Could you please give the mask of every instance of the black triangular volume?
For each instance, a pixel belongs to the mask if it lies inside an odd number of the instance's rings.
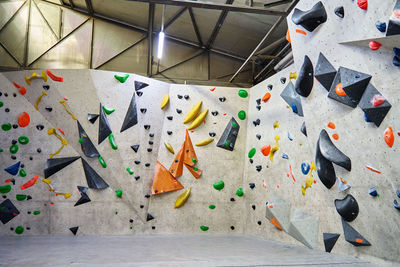
[[[324,6],[321,1],[318,1],[310,10],[304,11],[300,10],[296,8],[295,9],[292,16],[292,20],[296,25],[300,25],[309,31],[312,32],[321,24],[325,23],[327,20],[327,14],[325,9]]]
[[[228,124],[227,125],[216,146],[230,151],[233,151],[240,127],[236,120],[232,117]]]
[[[0,204],[0,221],[4,224],[8,223],[9,221],[13,219],[20,213],[19,211],[9,199],[7,199],[1,203]]]
[[[146,221],[149,221],[154,219],[154,217],[149,213],[147,213]]]
[[[322,53],[320,53],[318,59],[315,70],[315,77],[327,91],[329,91],[331,87],[333,81],[337,72],[335,68],[333,66],[326,58]]]
[[[79,228],[78,226],[74,227],[69,228],[70,231],[75,235],[76,235]]]
[[[138,123],[137,114],[136,102],[135,97],[135,93],[133,93],[125,118],[121,128],[120,132],[122,132],[130,128]]]
[[[87,193],[88,189],[88,187],[81,186],[77,186],[79,192],[82,193]]]
[[[88,121],[92,123],[93,125],[99,116],[98,114],[90,114],[89,112],[88,117]]]
[[[100,155],[96,148],[85,131],[81,125],[79,121],[77,121],[79,136],[79,137],[81,141],[81,148],[83,152],[85,155],[86,156],[90,158],[97,157]]]
[[[399,22],[398,18],[394,18],[395,15],[393,13],[392,17],[390,17],[388,25],[388,30],[387,28],[386,36],[396,35],[400,34],[400,20]],[[400,10],[400,0],[397,0],[397,2],[395,4],[393,11],[398,10]]]
[[[371,244],[359,233],[342,218],[342,222],[343,230],[345,238],[346,241],[354,245],[355,246],[371,246]]]
[[[148,84],[143,82],[136,81],[134,82],[135,86],[135,90],[137,91],[142,89],[148,86]]]
[[[368,85],[372,77],[371,75],[363,73],[353,70],[342,67],[341,69],[340,67],[340,75],[343,89],[347,95],[354,103],[358,104]]]
[[[131,148],[137,153],[138,150],[140,145],[138,144],[136,145],[132,145]]]
[[[359,106],[367,115],[370,120],[374,122],[377,127],[379,127],[388,112],[391,108],[392,105],[385,99],[385,100],[381,105],[377,106],[378,107],[373,106],[373,99],[375,95],[381,96],[380,92],[370,83],[364,93],[363,96],[360,101]]]
[[[104,189],[110,186],[100,177],[100,175],[85,161],[82,157],[82,161],[83,167],[88,185],[89,188],[96,189]]]
[[[81,157],[79,156],[75,156],[77,157],[71,157],[57,158],[47,159],[44,169],[44,174],[45,178],[47,178],[64,168],[75,161]]]
[[[336,92],[336,86],[343,81],[341,81],[341,71],[342,67],[340,67],[338,72],[337,72],[329,92],[328,97],[329,98],[333,99],[341,103],[350,107],[355,108],[357,105],[357,103],[351,99],[348,95],[338,95]]]
[[[340,235],[341,234],[331,233],[323,233],[323,239],[325,247],[325,251],[329,253],[330,253],[337,241]]]
[[[100,120],[99,125],[98,140],[98,144],[102,143],[112,132],[112,131],[106,116],[104,112],[101,103],[100,106]]]
[[[91,200],[87,194],[83,192],[81,192],[81,196],[79,200],[76,202],[74,206],[78,206],[86,203],[91,202]]]

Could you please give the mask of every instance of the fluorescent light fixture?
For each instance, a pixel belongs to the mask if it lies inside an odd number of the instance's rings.
[[[158,41],[158,51],[157,55],[158,59],[161,59],[162,58],[164,42],[165,35],[163,31],[161,31],[159,32]]]

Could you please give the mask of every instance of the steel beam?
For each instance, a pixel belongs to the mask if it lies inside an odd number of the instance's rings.
[[[164,31],[176,21],[187,9],[187,7],[184,7],[182,8],[178,11],[177,12],[169,21],[165,23],[164,27]]]
[[[23,66],[26,67],[27,67],[28,63],[29,43],[29,38],[30,26],[31,8],[31,1],[33,0],[28,0],[27,5],[28,3],[28,16],[26,26],[26,30],[25,46],[24,57]]]
[[[277,60],[278,59],[273,59],[256,75],[254,80],[257,81],[257,80],[262,74],[266,70],[274,64]],[[289,48],[290,50],[291,45],[289,42],[276,56],[278,57],[282,57]]]
[[[75,8],[75,6],[73,2],[73,0],[68,0],[69,4],[70,4],[71,8]],[[61,1],[62,3],[62,0]]]
[[[0,32],[1,34],[2,30],[6,28],[8,24],[12,22],[12,21],[23,7],[24,7],[27,2],[26,0],[17,10],[11,17],[0,29]]]
[[[264,3],[264,7],[271,7],[285,4],[289,3],[293,0],[280,0],[278,1],[265,4]]]
[[[148,45],[148,53],[147,76],[150,77],[152,76],[152,72],[153,54],[153,34],[154,18],[155,4],[151,3],[149,5],[148,25],[148,36],[149,40]]]
[[[279,39],[267,46],[255,53],[254,56],[258,56],[270,51],[270,50],[274,49],[283,43],[287,41],[285,36]]]
[[[33,2],[42,18],[43,18],[46,24],[49,28],[53,34],[56,38],[58,40],[59,38],[56,33],[55,33],[53,29],[50,25],[48,21],[43,14],[40,9],[37,5],[35,1],[33,1]]]
[[[277,10],[262,8],[251,7],[242,5],[238,5],[224,4],[209,2],[198,1],[180,0],[128,0],[126,1],[143,2],[170,5],[191,7],[194,8],[199,8],[219,10],[237,12],[259,14],[267,15],[282,16],[286,15],[286,12]]]
[[[228,11],[224,11],[226,10],[222,11],[216,24],[208,41],[206,45],[206,48],[210,49],[212,46],[217,37],[220,30],[228,14]],[[231,4],[235,1],[233,0],[227,0],[226,3],[227,4]]]
[[[193,10],[192,8],[189,8],[189,13],[192,23],[197,38],[199,43],[199,46],[203,46],[203,44],[200,32],[194,15]]]
[[[94,13],[94,12],[91,0],[85,0],[86,5],[89,15],[93,15]]]
[[[206,52],[203,50],[190,57],[175,64],[162,70],[155,75],[160,74],[164,73],[164,72],[172,69],[189,61],[201,55]]]

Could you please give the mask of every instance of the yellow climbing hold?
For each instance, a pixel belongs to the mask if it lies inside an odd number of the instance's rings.
[[[65,199],[69,199],[67,198],[71,197],[72,194],[70,193],[63,193],[55,192],[56,196],[61,195],[63,195]]]
[[[69,113],[74,120],[78,120],[75,116],[68,108],[65,103],[66,102],[65,100],[61,100],[60,102],[64,107],[66,109],[67,113]]]
[[[273,157],[275,153],[275,152],[279,150],[279,146],[278,142],[280,139],[281,138],[277,135],[276,137],[275,135],[275,140],[276,142],[275,146],[272,147],[270,152],[269,155],[270,161],[273,162]]]
[[[274,129],[279,128],[279,121],[275,121],[277,122],[273,123],[273,127]]]
[[[39,110],[39,106],[38,108],[40,102],[42,99],[42,97],[46,95],[47,97],[47,93],[44,91],[42,91],[42,94],[38,97],[36,101],[35,108],[37,110]]]
[[[193,120],[199,112],[201,108],[202,104],[202,101],[199,102],[194,106],[192,108],[187,114],[183,122],[183,123],[187,123]]]
[[[176,200],[174,207],[175,208],[179,208],[184,205],[187,200],[189,197],[191,192],[191,188],[189,188],[187,189],[179,195],[177,199]]]
[[[193,122],[189,125],[188,130],[191,130],[197,128],[204,120],[208,112],[208,109],[205,110],[198,115],[194,121],[193,119]]]
[[[305,197],[306,189],[311,187],[313,183],[313,176],[311,172],[310,172],[309,176],[306,180],[305,182],[305,186],[302,185],[301,188],[303,197],[304,195]]]
[[[161,103],[161,109],[163,109],[169,102],[169,96],[167,93],[163,98],[162,102]]]
[[[57,195],[55,196],[62,195],[63,195],[65,199],[68,199],[73,194],[69,193],[66,193],[56,192],[53,186],[51,185],[52,181],[52,180],[44,178],[43,177],[42,182],[43,182],[47,184],[49,188],[50,193],[51,192],[53,192]]]
[[[165,142],[164,143],[164,144],[167,149],[170,153],[174,154],[174,149],[173,148],[169,143]]]
[[[212,138],[207,138],[209,139],[205,139],[197,143],[196,142],[196,146],[203,146],[207,145],[212,142],[213,142],[214,139]]]
[[[56,129],[54,128],[50,128],[48,131],[48,135],[53,135],[53,134],[61,141],[61,145],[63,145],[54,153],[49,155],[51,156],[48,157],[52,158],[56,155],[59,154],[64,147],[64,146],[68,145],[68,141],[67,140],[62,138],[59,134],[56,133]]]
[[[31,85],[31,80],[34,79],[43,79],[44,82],[47,82],[47,76],[46,72],[42,72],[41,76],[37,76],[39,75],[35,72],[34,71],[30,77],[29,76],[25,76],[26,83],[29,85]]]
[[[290,72],[289,79],[289,80],[296,79],[297,79],[297,72]]]

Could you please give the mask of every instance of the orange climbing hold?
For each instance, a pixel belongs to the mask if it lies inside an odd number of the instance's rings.
[[[339,135],[337,134],[333,134],[332,137],[334,140],[338,140],[339,139]]]
[[[296,33],[300,33],[301,34],[306,35],[308,34],[304,31],[299,29],[296,29]]]
[[[336,128],[335,124],[333,122],[329,122],[328,125],[329,128],[334,129]]]
[[[269,155],[271,150],[271,146],[270,145],[266,145],[262,147],[261,150],[261,151],[264,156],[268,156]]]
[[[263,97],[262,100],[264,102],[266,102],[270,99],[271,95],[268,91]]]
[[[38,183],[37,182],[37,181],[39,177],[39,175],[35,175],[34,177],[24,184],[20,186],[21,190],[23,190],[29,188]]]
[[[174,178],[168,170],[158,161],[157,160],[157,164],[154,176],[152,188],[152,195],[173,191],[176,191],[184,188],[182,184]]]
[[[278,221],[277,221],[275,217],[271,219],[270,222],[272,224],[280,230],[283,230],[281,226]]]
[[[14,82],[13,81],[14,86],[19,89],[19,93],[22,95],[25,95],[27,91],[26,91],[25,87],[19,85],[18,83]]]
[[[357,238],[356,237],[355,242],[359,243],[363,243],[364,241],[361,239]]]
[[[54,75],[48,68],[46,71],[46,72],[49,77],[54,81],[61,82],[63,82],[63,77]]]
[[[291,42],[291,41],[289,29],[287,29],[286,38],[286,39],[290,44]]]
[[[336,85],[335,91],[337,95],[344,96],[346,96],[346,94],[342,87],[342,83],[340,81],[340,83]]]
[[[23,112],[18,118],[18,125],[21,127],[25,127],[29,125],[30,121],[30,117],[28,113],[27,112]]]
[[[382,45],[381,43],[374,41],[370,41],[369,44],[369,48],[374,51],[379,49]]]
[[[375,168],[368,165],[365,166],[365,167],[370,170],[379,174],[383,173],[382,172]]]
[[[357,0],[357,4],[359,7],[360,8],[364,10],[367,10],[368,6],[368,0]]]
[[[389,127],[385,130],[384,135],[384,139],[387,145],[391,148],[393,147],[394,141],[394,137],[393,130],[391,126],[387,126]]]

